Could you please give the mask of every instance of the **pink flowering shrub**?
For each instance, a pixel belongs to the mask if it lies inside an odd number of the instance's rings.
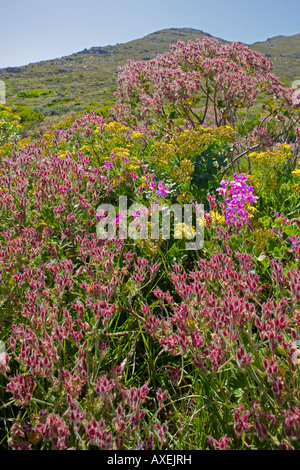
[[[179,41],[170,47],[170,53],[161,54],[150,61],[130,62],[119,70],[117,102],[112,111],[114,118],[150,135],[172,134],[178,125],[184,125],[191,128],[212,123],[217,126],[231,125],[236,127],[242,112],[249,111],[253,105],[260,106],[260,120],[254,129],[250,128],[243,140],[246,145],[269,145],[280,131],[280,122],[286,128],[292,128],[295,118],[293,107],[293,89],[286,89],[272,72],[273,64],[263,55],[250,49],[243,43],[221,44],[217,39],[206,37],[202,40],[186,43]],[[243,129],[247,127],[247,118],[244,122]],[[238,145],[238,151],[242,148]]]

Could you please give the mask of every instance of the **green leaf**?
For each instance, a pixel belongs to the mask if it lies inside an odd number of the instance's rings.
[[[261,260],[260,260],[263,267],[264,271],[270,266],[270,262],[269,259],[265,258]]]
[[[225,108],[225,105],[223,101],[222,100],[218,100],[217,102],[217,106],[219,109],[224,108]]]
[[[298,227],[295,225],[285,225],[282,229],[283,233],[284,233],[289,236],[296,236],[300,234],[300,232],[299,227]]]
[[[267,216],[265,216],[263,217],[258,219],[258,220],[262,225],[266,227],[269,226],[270,226],[271,221],[271,217]]]
[[[178,113],[177,115],[176,111],[172,110],[174,111],[171,111],[168,117],[170,118],[168,119],[176,119],[178,117]]]

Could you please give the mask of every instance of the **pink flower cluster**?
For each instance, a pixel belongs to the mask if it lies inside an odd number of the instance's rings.
[[[247,176],[243,174],[238,174],[234,173],[232,181],[227,180],[227,181],[222,180],[220,183],[221,187],[216,190],[222,195],[225,202],[224,214],[227,225],[233,224],[235,226],[243,224],[250,224],[247,206],[257,202],[258,197],[254,195],[254,189],[246,183],[247,179]]]

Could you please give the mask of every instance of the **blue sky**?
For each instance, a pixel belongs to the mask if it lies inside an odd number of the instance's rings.
[[[249,44],[278,35],[291,35],[300,33],[300,0],[255,0],[249,1],[241,0],[129,0],[53,0],[49,1],[37,0],[0,0],[0,67],[15,66],[61,57],[94,46],[112,45],[136,39],[164,28],[191,27],[230,41],[241,41]]]

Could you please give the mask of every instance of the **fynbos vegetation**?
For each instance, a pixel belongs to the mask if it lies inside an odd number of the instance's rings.
[[[1,217],[0,240],[0,409],[1,447],[14,450],[91,449],[135,450],[276,449],[300,449],[299,359],[300,293],[300,171],[299,167],[300,119],[292,88],[286,88],[272,71],[272,65],[266,57],[238,43],[224,45],[211,37],[200,41],[174,44],[169,52],[147,61],[130,62],[120,70],[116,100],[105,116],[93,111],[69,114],[53,125],[42,123],[37,139],[23,134],[27,124],[8,107],[0,107],[0,201]],[[186,251],[186,244],[195,234],[197,223],[170,217],[170,236],[165,238],[163,230],[151,238],[150,222],[152,209],[175,206],[204,207],[204,241],[200,248]],[[116,207],[114,239],[97,236],[97,225],[107,217],[104,205]],[[147,237],[120,236],[124,221],[141,234],[146,227]],[[118,203],[125,196],[129,210],[122,211]]]

